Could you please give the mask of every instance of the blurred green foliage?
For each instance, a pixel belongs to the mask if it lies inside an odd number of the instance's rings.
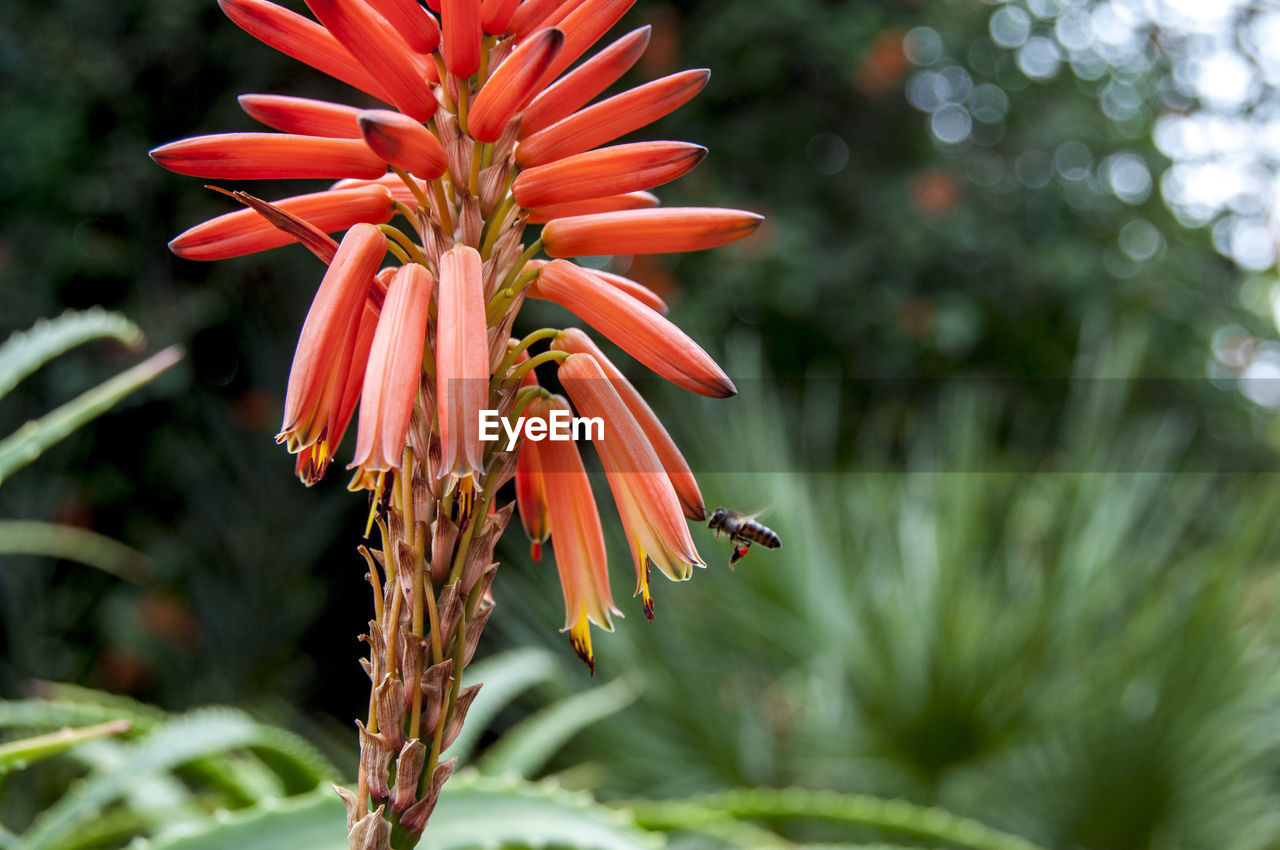
[[[729,576],[723,540],[698,538],[711,568],[685,587],[660,586],[658,623],[647,626],[634,605],[617,633],[597,641],[604,679],[625,671],[631,706],[591,728],[552,763],[563,781],[613,799],[701,795],[742,786],[870,791],[943,806],[1053,847],[1275,846],[1275,483],[1271,417],[1205,376],[1212,336],[1226,324],[1262,333],[1266,318],[1241,307],[1239,272],[1212,250],[1207,233],[1180,228],[1158,196],[1127,204],[1092,179],[1018,177],[1020,165],[1050,162],[1064,142],[1082,143],[1096,164],[1117,150],[1137,153],[1157,179],[1164,162],[1148,138],[1167,64],[1138,77],[1144,108],[1128,123],[1107,120],[1096,102],[1103,80],[1028,80],[987,34],[993,4],[931,0],[858,4],[640,1],[625,23],[655,25],[652,48],[631,82],[686,67],[711,67],[710,87],[652,134],[707,144],[712,154],[690,177],[662,191],[663,202],[745,206],[770,216],[758,237],[728,249],[632,264],[628,273],[666,292],[677,321],[730,365],[743,397],[714,405],[658,391],[655,406],[678,433],[713,505],[764,507],[785,548],[752,554]],[[213,701],[243,705],[314,740],[347,776],[355,768],[349,730],[368,692],[354,637],[367,619],[363,564],[353,551],[366,509],[335,479],[305,491],[273,438],[289,360],[320,266],[299,248],[205,266],[171,258],[163,243],[189,225],[227,209],[225,201],[147,161],[145,150],[186,134],[252,128],[233,100],[241,92],[277,92],[355,101],[350,92],[256,43],[225,20],[212,0],[10,1],[0,5],[0,336],[63,310],[101,304],[130,314],[158,344],[182,343],[191,354],[184,392],[131,401],[12,476],[0,493],[0,518],[67,522],[110,535],[147,554],[154,573],[135,585],[67,561],[11,556],[0,562],[0,696],[15,696],[34,678],[76,682],[143,697],[174,711]],[[502,606],[487,641],[562,646],[553,570],[525,562],[513,535],[497,588]],[[915,74],[955,68],[1002,93],[1006,105],[961,143],[940,143],[904,93]],[[123,368],[126,361],[105,347],[101,357],[60,360],[25,382],[0,405],[2,434]],[[530,753],[498,736],[553,698],[600,692],[577,668],[558,669],[525,704],[496,708],[478,746],[492,755]],[[745,814],[797,841],[878,840],[881,834],[815,819],[773,820],[764,807]],[[1121,250],[1121,232],[1138,219],[1158,233],[1158,250],[1139,262]],[[915,67],[901,51],[905,34],[924,25],[939,36],[937,55]],[[684,847],[725,846],[702,833]]]

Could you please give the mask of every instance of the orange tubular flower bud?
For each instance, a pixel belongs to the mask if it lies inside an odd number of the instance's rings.
[[[656,293],[644,286],[626,277],[598,270],[584,270],[589,274],[625,293],[656,312],[665,315],[668,311],[667,305]],[[528,297],[544,300],[553,300],[540,290],[538,279],[534,279],[527,291]],[[526,272],[545,266],[548,261],[542,260],[530,260],[525,267]]]
[[[481,43],[483,35],[481,24],[481,0],[441,0],[441,14],[443,23],[442,52],[445,65],[449,72],[461,79],[469,78],[479,70],[481,59]]]
[[[482,0],[481,11],[481,21],[484,32],[495,35],[507,33],[521,0]]]
[[[520,448],[514,480],[517,507],[524,530],[530,541],[530,554],[534,561],[541,561],[542,546],[550,535],[550,531],[540,453],[541,443],[534,441],[525,441]],[[527,410],[526,417],[532,416]]]
[[[586,333],[577,328],[567,328],[553,340],[552,349],[574,354],[589,354],[594,358],[644,433],[674,489],[686,518],[701,522],[706,516],[705,505],[690,467],[656,414],[635,388],[589,337]]]
[[[370,0],[370,4],[398,33],[415,52],[426,55],[433,52],[440,43],[440,29],[435,19],[414,0]]]
[[[670,253],[702,250],[726,244],[748,236],[763,222],[763,217],[751,212],[730,209],[693,207],[689,208],[643,209],[587,215],[553,220],[543,227],[542,239],[545,252],[551,257],[569,257],[601,255]]]
[[[379,310],[367,299],[357,330],[350,363],[344,385],[342,401],[335,411],[327,431],[326,437],[303,449],[297,456],[296,473],[306,486],[312,486],[323,477],[348,428],[360,398],[371,347],[379,317]]]
[[[378,266],[386,252],[386,238],[375,225],[361,223],[352,227],[344,237],[319,287],[302,329],[290,372],[282,428],[276,442],[286,442],[290,452],[295,453],[327,436],[327,431],[342,400],[360,318]]]
[[[517,176],[512,186],[512,193],[518,204],[526,209],[585,200],[652,188],[678,178],[694,168],[706,155],[707,149],[699,145],[682,142],[660,141],[617,145],[568,157],[523,171]]]
[[[238,101],[245,112],[263,124],[286,133],[337,138],[362,138],[356,118],[362,110],[355,107],[306,98],[277,95],[245,94],[238,97]]]
[[[175,254],[191,260],[212,260],[240,256],[281,246],[298,241],[296,237],[278,228],[253,209],[244,209],[217,217],[191,228],[173,239],[168,245]],[[327,233],[341,231],[361,222],[380,224],[390,221],[394,211],[391,195],[381,185],[370,185],[363,187],[301,195],[277,201],[274,205]]]
[[[307,4],[316,16],[358,62],[383,85],[400,111],[422,123],[431,118],[437,107],[435,96],[425,81],[420,67],[410,48],[388,23],[362,0],[307,0]]]
[[[564,260],[555,260],[542,268],[537,285],[541,294],[565,307],[651,370],[681,387],[705,396],[727,397],[737,393],[733,383],[705,351],[677,326],[641,302],[579,267]]]
[[[576,445],[573,441],[548,440],[540,443],[526,441],[521,453],[536,445],[541,458],[547,510],[552,534],[553,551],[563,591],[566,617],[563,631],[569,631],[572,645],[580,657],[595,671],[588,624],[593,623],[609,631],[613,630],[611,614],[620,614],[612,600],[608,578],[605,542],[592,490]],[[528,407],[526,417],[548,420],[553,410],[571,414],[570,404],[561,395],[545,400],[536,398]]]
[[[673,580],[686,580],[692,576],[692,566],[705,566],[693,543],[676,494],[645,434],[595,359],[590,354],[571,354],[559,365],[559,379],[583,417],[603,419],[603,438],[594,441],[629,542],[637,574],[637,593],[643,595],[646,614],[652,619],[652,602],[649,590],[646,558],[651,559],[666,576]],[[552,513],[552,540],[557,539],[556,516]]]
[[[497,141],[511,119],[526,106],[539,91],[538,87],[551,61],[562,47],[564,39],[563,33],[554,27],[537,32],[533,37],[519,45],[494,71],[476,97],[468,116],[468,132],[477,141],[488,143]]]
[[[439,140],[419,122],[399,113],[388,110],[368,110],[360,113],[358,121],[365,143],[376,155],[389,164],[425,179],[433,179],[443,174],[447,167],[447,156]]]
[[[227,133],[193,137],[166,144],[151,151],[150,156],[160,165],[179,174],[218,179],[330,178],[376,178],[385,172],[385,165],[362,141],[275,133]]]
[[[399,468],[422,372],[422,361],[433,281],[426,268],[414,262],[399,268],[390,282],[374,336],[362,387],[355,456],[348,468],[359,468],[350,489],[375,489],[382,473]]]
[[[668,76],[634,88],[581,110],[538,132],[524,138],[517,147],[515,157],[521,167],[530,167],[553,161],[594,148],[647,125],[670,113],[691,99],[705,86],[710,74],[708,70],[690,70]]]
[[[393,102],[385,88],[322,26],[300,15],[266,0],[219,0],[220,7],[231,20],[255,38],[297,60],[386,102]]]
[[[651,26],[644,26],[625,35],[567,74],[536,97],[524,112],[520,129],[521,137],[536,133],[575,112],[615,82],[632,67],[643,53],[650,39]]]
[[[521,40],[544,25],[545,21],[556,11],[564,0],[523,0],[513,14],[509,24],[508,29],[516,36],[517,40]]]
[[[489,362],[481,259],[477,251],[467,246],[457,246],[441,255],[437,329],[437,398],[442,453],[441,474],[464,478],[477,475],[483,467],[478,415],[488,402]]]
[[[605,212],[656,207],[659,203],[659,199],[649,192],[639,191],[535,208],[529,210],[528,222],[532,224],[544,224],[554,219]]]
[[[565,44],[548,71],[547,79],[554,79],[566,70],[623,17],[636,0],[586,0],[578,3],[573,10],[562,18],[552,17],[548,20],[565,33]]]

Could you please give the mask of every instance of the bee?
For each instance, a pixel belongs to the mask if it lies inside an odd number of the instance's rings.
[[[757,521],[754,514],[748,515],[729,509],[717,508],[709,518],[708,528],[717,532],[717,538],[723,533],[728,534],[734,546],[728,564],[732,569],[740,559],[746,556],[752,543],[757,543],[766,548],[777,549],[781,547],[781,541],[776,532]]]

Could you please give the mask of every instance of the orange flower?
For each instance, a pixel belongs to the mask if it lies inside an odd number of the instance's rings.
[[[361,140],[272,133],[226,133],[187,138],[158,147],[150,152],[151,158],[164,167],[179,174],[218,179],[337,178],[377,178],[385,172],[385,164]]]
[[[443,23],[442,47],[441,51],[445,65],[449,72],[458,78],[469,78],[479,70],[481,59],[481,47],[482,33],[480,0],[441,0],[441,15]]]
[[[424,74],[415,54],[385,19],[361,0],[306,0],[308,6],[324,26],[338,41],[384,88],[400,111],[421,122],[431,118],[438,105],[433,93],[425,81]]]
[[[511,191],[517,203],[526,208],[562,204],[649,189],[681,177],[701,162],[708,151],[704,146],[681,142],[661,141],[622,144],[575,155],[547,164],[526,169],[515,178]]]
[[[441,474],[471,480],[467,487],[475,487],[475,476],[483,470],[483,455],[479,429],[479,413],[488,403],[489,361],[481,260],[477,251],[467,246],[457,246],[441,255],[437,329],[437,398],[442,453]]]
[[[661,468],[666,474],[680,502],[684,515],[693,521],[703,521],[706,516],[705,506],[695,479],[686,460],[653,410],[629,381],[581,329],[569,328],[560,332],[552,343],[552,349],[574,354],[588,354],[595,360],[643,432],[654,451]]]
[[[646,191],[637,191],[623,194],[592,198],[584,200],[533,208],[528,211],[528,222],[532,224],[545,224],[553,219],[606,212],[657,207],[659,202],[656,196]]]
[[[432,179],[444,173],[448,163],[446,154],[437,137],[417,121],[402,114],[388,110],[368,110],[359,113],[358,123],[365,142],[374,153],[388,163],[421,178]]]
[[[365,373],[380,311],[367,299],[359,324],[340,404],[334,425],[325,439],[319,440],[298,453],[295,472],[306,486],[312,486],[324,476],[331,461],[347,430],[361,396]]]
[[[240,256],[296,242],[296,237],[276,227],[254,209],[244,209],[217,217],[189,229],[173,239],[168,245],[174,253],[191,260],[211,260]],[[392,196],[381,185],[368,186],[296,196],[275,202],[275,206],[307,222],[321,231],[331,233],[347,229],[360,222],[379,224],[389,221],[393,215]]]
[[[567,257],[601,255],[666,253],[703,250],[732,242],[751,234],[764,218],[756,214],[739,210],[695,207],[691,208],[642,209],[594,214],[554,220],[545,225],[542,234],[544,249],[550,257]]]
[[[594,148],[647,125],[668,114],[694,97],[705,85],[709,77],[709,70],[691,70],[664,77],[612,97],[581,110],[549,127],[522,139],[516,151],[516,162],[524,168],[550,162]]]
[[[546,22],[563,30],[565,40],[563,48],[555,58],[548,72],[548,79],[554,79],[567,69],[624,16],[636,0],[580,0],[576,3],[561,3],[558,12],[573,9],[561,17],[554,13]]]
[[[650,559],[670,580],[681,581],[691,578],[693,566],[705,566],[693,543],[676,494],[651,444],[611,382],[591,354],[571,354],[560,363],[559,379],[581,414],[586,417],[599,417],[604,421],[603,438],[594,441],[630,545],[637,576],[637,594],[642,595],[646,615],[652,620],[653,610],[647,563]],[[552,536],[556,540],[556,521],[552,514]]]
[[[411,262],[398,269],[390,283],[374,336],[363,381],[355,456],[348,468],[359,468],[350,489],[375,489],[385,471],[399,468],[422,373],[422,362],[433,282],[430,273],[422,266]]]
[[[431,54],[440,43],[440,30],[437,21],[419,5],[416,0],[370,0],[370,4],[405,40],[414,51],[420,54]]]
[[[476,97],[468,117],[468,129],[471,136],[479,142],[495,142],[500,138],[510,120],[527,105],[538,92],[539,86],[551,61],[563,46],[564,36],[559,29],[549,28],[540,31],[517,47],[493,72]]]
[[[341,138],[361,138],[361,132],[356,119],[361,110],[355,107],[306,98],[264,94],[246,94],[237,97],[242,109],[253,118],[268,126],[286,133]]]
[[[303,326],[289,377],[283,424],[276,442],[286,442],[290,452],[296,453],[318,441],[337,434],[342,400],[364,302],[373,284],[374,273],[386,252],[386,238],[376,226],[362,223],[352,227],[344,237],[321,283]]]
[[[484,32],[495,35],[501,35],[509,29],[512,20],[520,4],[520,0],[482,0],[481,13],[481,21]]]
[[[599,52],[539,94],[524,112],[520,129],[521,138],[530,135],[566,117],[579,109],[615,82],[634,65],[644,51],[649,41],[652,27],[646,26],[632,31]],[[528,7],[530,3],[525,3],[522,9]]]
[[[608,580],[606,548],[594,497],[577,448],[573,441],[548,440],[538,443],[527,441],[521,449],[522,454],[534,445],[541,458],[541,476],[545,490],[553,550],[565,602],[565,624],[562,631],[569,631],[571,643],[578,654],[594,671],[594,660],[588,624],[593,623],[609,631],[613,630],[611,614],[620,613],[613,604]],[[527,408],[526,417],[547,420],[552,410],[572,411],[568,402],[560,395],[547,399],[535,399]]]
[[[563,260],[555,260],[541,269],[537,287],[543,296],[562,305],[657,374],[690,391],[713,397],[726,397],[737,393],[732,381],[701,347],[675,325],[650,307],[578,266]]]
[[[305,17],[266,0],[219,0],[219,4],[226,15],[246,32],[264,43],[297,60],[363,91],[384,102],[391,103],[392,99],[383,86],[362,66],[352,56],[325,27]]]

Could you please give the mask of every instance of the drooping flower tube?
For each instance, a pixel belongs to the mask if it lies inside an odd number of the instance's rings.
[[[653,619],[653,603],[650,590],[648,563],[649,559],[672,581],[684,581],[692,577],[692,566],[705,566],[694,545],[682,513],[678,497],[655,452],[640,426],[596,360],[589,354],[571,354],[561,362],[558,377],[582,416],[600,418],[604,421],[603,438],[594,441],[621,519],[632,554],[637,577],[637,594],[642,596],[646,616]]]
[[[539,472],[545,494],[553,551],[565,601],[565,623],[562,631],[569,631],[572,646],[594,673],[595,661],[589,631],[590,622],[612,632],[612,614],[622,615],[614,605],[610,592],[604,536],[590,484],[575,442],[550,440],[537,444],[541,460]],[[547,422],[551,411],[573,412],[569,402],[560,395],[544,399],[538,398],[531,401],[526,416]]]
[[[481,262],[479,253],[468,246],[457,246],[442,254],[440,261],[440,284],[438,298],[436,395],[439,412],[441,455],[440,473],[461,481],[464,495],[478,487],[476,480],[484,468],[479,430],[479,414],[487,403],[490,373]]]

